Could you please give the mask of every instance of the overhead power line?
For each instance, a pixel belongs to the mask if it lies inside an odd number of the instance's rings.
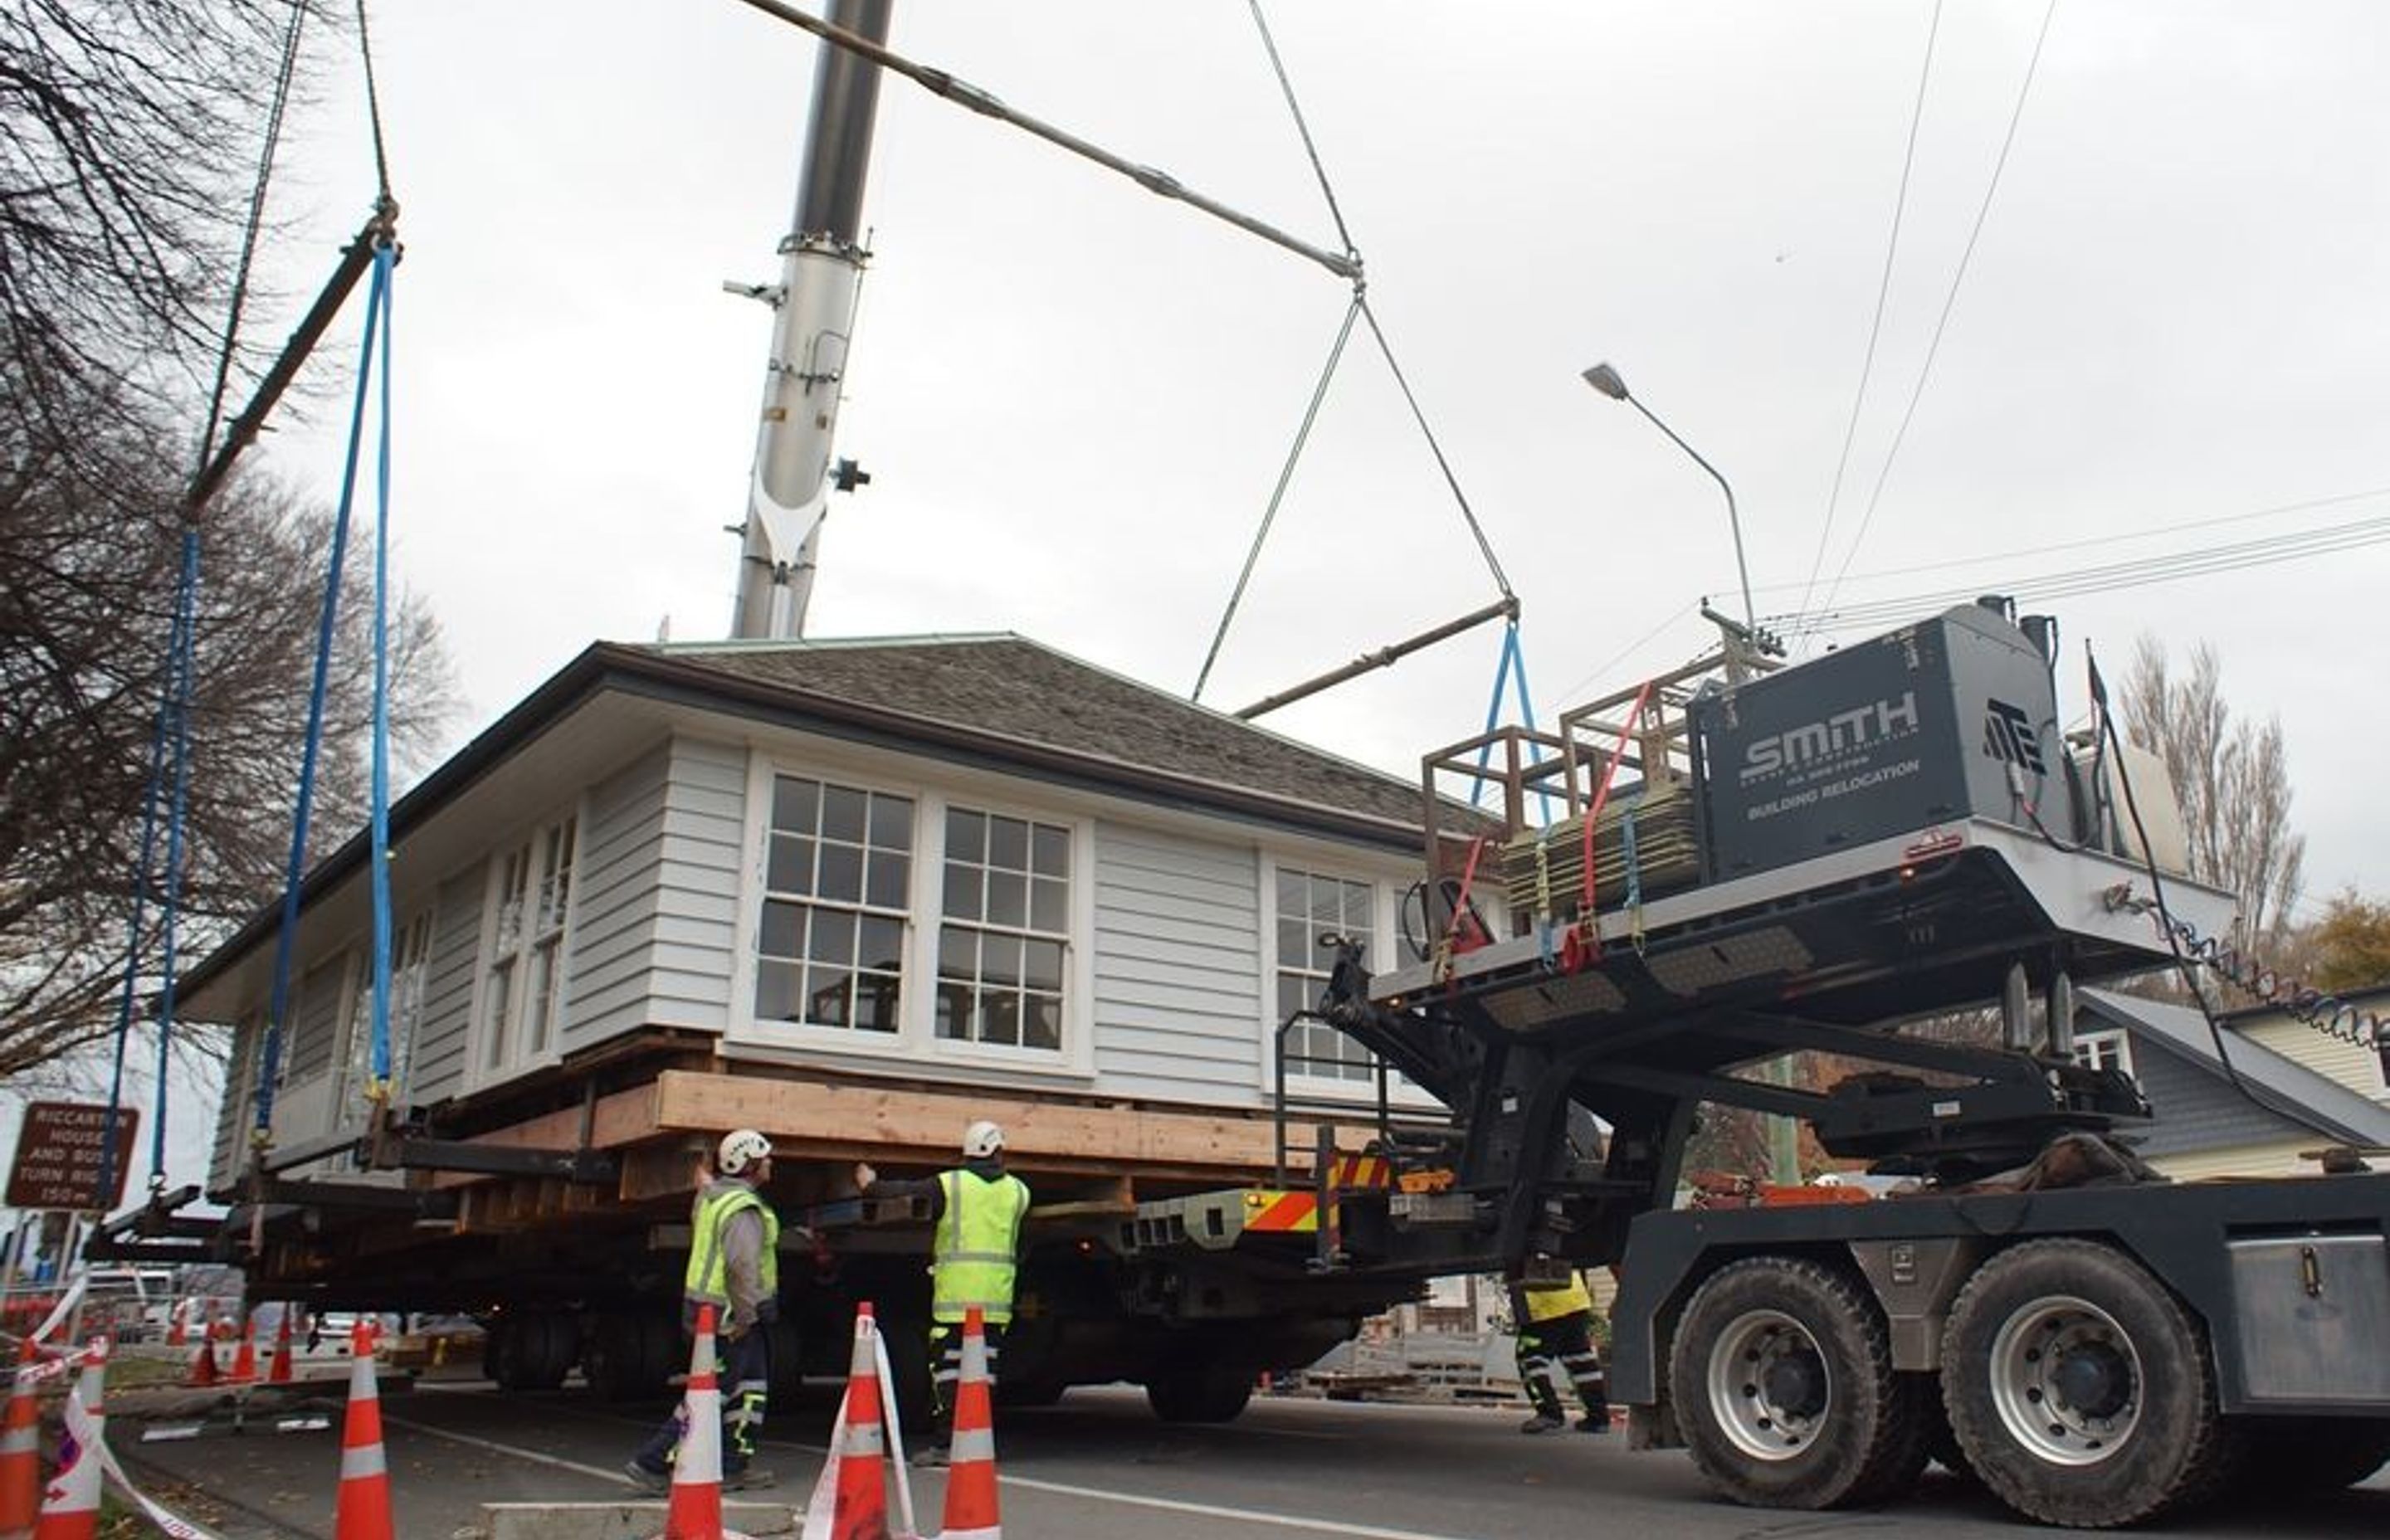
[[[1999,575],[1976,584],[1763,619],[1780,627],[1796,622],[1810,634],[1873,628],[1964,601],[1986,590],[2005,591],[2036,603],[2217,574],[2390,543],[2390,515],[2166,555],[2032,576]]]
[[[2001,182],[2057,6],[2057,0],[2049,0],[1990,178],[1940,314],[1912,392],[1876,480],[1859,524],[1820,610],[1831,610],[1834,597],[1871,525],[1886,484],[1928,383],[1957,301]]]

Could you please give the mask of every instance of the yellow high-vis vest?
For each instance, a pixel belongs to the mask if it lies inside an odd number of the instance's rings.
[[[725,1227],[734,1215],[752,1209],[760,1213],[763,1228],[758,1277],[763,1299],[769,1300],[777,1296],[779,1220],[770,1205],[747,1183],[726,1178],[713,1181],[699,1194],[693,1212],[691,1250],[684,1283],[685,1303],[692,1310],[702,1303],[714,1305],[720,1323],[726,1325],[731,1303],[727,1290],[727,1271],[723,1244]]]
[[[1003,1326],[1011,1320],[1020,1228],[1031,1200],[1026,1183],[1007,1173],[991,1182],[966,1169],[941,1172],[938,1180],[944,1203],[933,1235],[933,1318],[940,1323],[962,1323],[970,1305],[980,1305],[988,1325]]]
[[[1541,1322],[1578,1312],[1589,1312],[1593,1307],[1593,1301],[1579,1274],[1572,1271],[1566,1283],[1543,1286],[1529,1286],[1523,1290],[1528,1316],[1531,1322]]]

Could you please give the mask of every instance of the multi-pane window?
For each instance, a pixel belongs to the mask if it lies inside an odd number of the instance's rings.
[[[500,860],[493,890],[493,930],[482,999],[483,1070],[498,1071],[547,1055],[555,1045],[562,998],[563,944],[571,901],[577,820],[569,816],[546,827]]]
[[[546,1054],[554,1043],[561,999],[563,941],[570,902],[577,820],[570,817],[545,830],[535,842],[538,850],[538,875],[529,929],[530,981],[523,1030],[525,1058]]]
[[[502,859],[495,893],[494,934],[483,988],[483,1069],[496,1071],[511,1061],[509,1039],[520,985],[519,975],[530,883],[532,853],[528,845],[512,850]]]
[[[914,843],[914,802],[909,798],[791,776],[775,776],[758,944],[757,1019],[893,1034],[900,1027],[900,992]]]
[[[1297,1011],[1317,1007],[1330,977],[1333,955],[1317,944],[1322,934],[1337,933],[1368,946],[1373,940],[1374,892],[1371,884],[1281,866],[1278,869],[1276,887],[1276,954],[1277,1020],[1281,1023]],[[1362,1046],[1326,1022],[1305,1021],[1286,1035],[1284,1049],[1291,1073],[1365,1082],[1374,1075],[1374,1059]]]
[[[402,929],[393,943],[389,1012],[390,1077],[393,1088],[405,1087],[428,972],[431,933],[431,915],[427,910]],[[370,1084],[372,1066],[372,969],[370,947],[358,951],[351,1007],[339,1116],[347,1118]]]
[[[946,813],[941,929],[938,948],[935,1029],[938,1037],[1053,1051],[1061,1047],[1069,924],[1072,837],[1066,827],[957,807]]]
[[[2103,1031],[2078,1034],[2075,1041],[2074,1058],[2078,1064],[2093,1070],[2118,1070],[2128,1075],[2135,1073],[2127,1033],[2122,1031]]]

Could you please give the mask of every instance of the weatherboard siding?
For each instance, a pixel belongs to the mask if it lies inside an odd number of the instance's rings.
[[[1092,1026],[1099,1094],[1225,1105],[1253,1105],[1259,1102],[1262,956],[1256,912],[1257,867],[1253,851],[1100,821],[1096,829]]]
[[[2141,1134],[2140,1154],[2163,1166],[2172,1159],[2305,1138],[2313,1141],[2320,1136],[2290,1119],[2255,1102],[2204,1067],[2194,1065],[2144,1035],[2135,1034],[2132,1040],[2135,1076],[2157,1114],[2154,1123]]]
[[[263,1036],[262,1026],[247,1021],[236,1029],[225,1083],[226,1089],[219,1109],[207,1180],[209,1191],[221,1190],[231,1184],[246,1149],[248,1131],[253,1126],[255,1079]]]
[[[2241,1034],[2361,1095],[2381,1102],[2390,1102],[2390,1088],[2386,1088],[2380,1057],[2370,1047],[2332,1035],[2306,1022],[2285,1017],[2280,1020],[2235,1023]]]
[[[328,1071],[338,1049],[343,997],[344,956],[337,955],[312,967],[303,976],[291,1019],[292,1026],[284,1053],[287,1084],[299,1084]]]
[[[572,921],[567,1007],[561,1032],[567,1052],[640,1028],[647,1020],[649,975],[657,941],[672,760],[670,746],[662,744],[592,789],[576,860],[579,887]]]
[[[738,910],[745,853],[747,753],[741,747],[683,738],[674,739],[656,851],[655,929],[649,960],[646,1020],[650,1024],[723,1031],[728,1024],[736,968]]]
[[[488,878],[485,860],[455,876],[440,885],[435,911],[435,926],[407,1100],[414,1105],[426,1105],[460,1093],[464,1087],[467,1044],[469,1036],[475,971],[478,965]]]

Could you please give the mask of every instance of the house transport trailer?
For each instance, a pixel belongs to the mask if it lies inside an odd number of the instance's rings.
[[[251,1297],[353,1310],[468,1312],[488,1320],[492,1372],[507,1386],[553,1386],[578,1364],[610,1394],[659,1389],[683,1361],[677,1306],[696,1157],[728,1127],[757,1126],[778,1147],[771,1198],[788,1216],[782,1373],[842,1364],[854,1302],[870,1298],[899,1326],[927,1311],[927,1223],[910,1204],[857,1200],[852,1162],[910,1174],[953,1163],[967,1123],[995,1118],[1034,1195],[1007,1393],[1032,1398],[1083,1380],[1141,1380],[1167,1416],[1233,1415],[1253,1372],[1304,1365],[1415,1286],[1397,1279],[1320,1278],[1257,1332],[1211,1322],[1169,1272],[1124,1276],[1114,1235],[1137,1204],[1270,1177],[1281,1020],[1326,982],[1317,931],[1390,937],[1421,831],[1407,781],[1365,769],[1009,635],[590,648],[392,807],[392,1085],[372,1100],[366,844],[360,835],[307,875],[292,943],[294,994],[269,1077],[264,1046],[279,911],[264,911],[182,980],[185,1014],[232,1027],[235,1052],[205,1193],[230,1208],[220,1221],[166,1203],[121,1217],[100,1249],[149,1261],[225,1259],[246,1267]],[[1367,1053],[1323,1024],[1287,1040],[1286,1084],[1356,1127],[1376,1122]],[[1304,1233],[1300,1200],[1258,1225]]]
[[[1934,1459],[1973,1472],[2017,1512],[2057,1524],[2106,1527],[2191,1506],[2246,1469],[2282,1491],[2357,1482],[2390,1458],[2390,1178],[2339,1149],[2312,1176],[2169,1185],[2132,1156],[2129,1132],[2152,1111],[2131,1078],[2073,1054],[2075,985],[2176,967],[2174,942],[2231,933],[2229,896],[2187,880],[2163,772],[2111,732],[2069,741],[2057,728],[2054,627],[1987,600],[1791,668],[1775,669],[1741,636],[1685,671],[1567,714],[1551,736],[1510,729],[1428,757],[1429,828],[1440,783],[1501,766],[1506,828],[1431,848],[1420,957],[1373,973],[1361,938],[1330,938],[1339,960],[1317,1014],[1451,1109],[1446,1127],[1382,1139],[1369,1179],[1326,1190],[1311,1264],[1320,1280],[1618,1267],[1609,1387],[1639,1446],[1682,1446],[1725,1495],[1755,1505],[1814,1509],[1893,1499]],[[1805,1121],[1827,1153],[1916,1178],[1916,1195],[1869,1200],[1861,1189],[1800,1189],[1859,1201],[1723,1209],[1678,1208],[1687,1145],[1704,1108],[1742,1108]],[[1141,1208],[1131,1253],[1230,1272],[1216,1228],[1251,1200],[1231,1191]],[[1998,1020],[1997,1045],[1902,1028],[1978,1006]],[[1795,1088],[1767,1068],[1789,1052],[1831,1056],[1831,1088]]]

